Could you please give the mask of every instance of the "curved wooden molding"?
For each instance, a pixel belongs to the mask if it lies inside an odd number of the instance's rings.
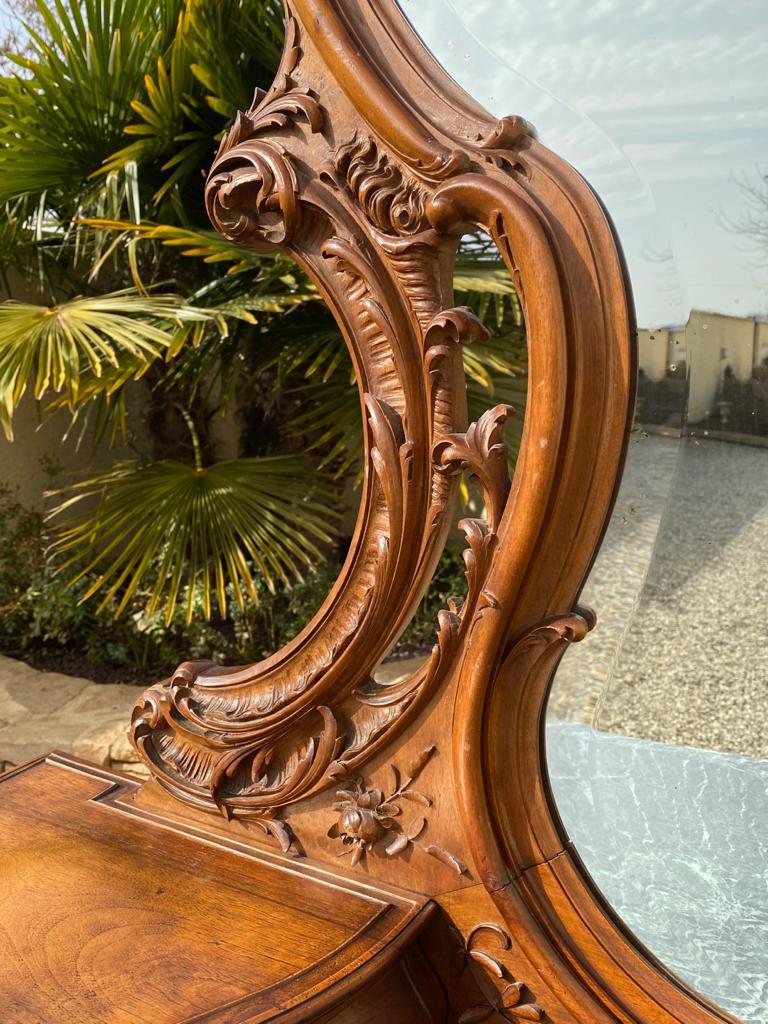
[[[458,88],[428,53],[392,0],[286,0],[286,47],[274,85],[238,116],[211,169],[206,196],[212,223],[225,237],[256,249],[284,248],[313,277],[344,332],[356,371],[366,434],[365,483],[355,534],[344,569],[319,613],[293,642],[261,663],[232,670],[192,661],[142,695],[133,717],[133,739],[160,785],[192,806],[258,821],[285,845],[287,833],[278,819],[317,794],[333,822],[333,789],[341,791],[342,834],[363,851],[390,827],[359,777],[378,754],[394,760],[399,736],[431,717],[441,701],[456,695],[450,734],[440,736],[441,751],[453,746],[452,780],[440,795],[463,825],[457,863],[466,858],[498,907],[512,951],[529,968],[499,1004],[510,1019],[686,1024],[729,1019],[668,976],[623,932],[572,854],[548,789],[543,746],[543,717],[550,681],[565,646],[585,635],[595,620],[575,604],[609,516],[624,456],[635,378],[634,325],[629,286],[613,229],[598,199],[577,172],[540,144],[521,117],[494,119]],[[489,233],[507,264],[523,304],[529,349],[529,394],[520,455],[513,482],[507,478],[502,431],[511,410],[501,405],[467,426],[461,347],[487,334],[471,310],[452,307],[452,263],[461,235],[478,227]],[[373,671],[407,624],[430,578],[449,528],[457,475],[472,472],[484,493],[488,518],[465,520],[468,596],[440,614],[434,651],[422,670],[394,686],[373,682]]]

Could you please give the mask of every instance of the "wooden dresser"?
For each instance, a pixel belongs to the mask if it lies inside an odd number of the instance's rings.
[[[586,636],[596,620],[576,602],[612,508],[631,419],[636,366],[631,298],[617,239],[602,205],[579,174],[543,146],[522,116],[495,119],[461,91],[429,54],[393,0],[286,0],[286,46],[275,84],[238,115],[211,169],[205,194],[212,223],[225,238],[260,251],[283,248],[307,271],[330,306],[347,340],[357,377],[366,442],[364,485],[354,538],[341,575],[316,617],[289,645],[262,663],[231,669],[189,661],[141,695],[130,733],[152,776],[144,785],[53,752],[0,780],[0,1021],[4,1024],[229,1024],[325,1021],[341,1024],[469,1024],[523,1020],[570,1024],[700,1024],[730,1020],[652,961],[604,904],[567,840],[550,792],[543,748],[543,717],[551,679],[565,648]],[[497,405],[468,426],[462,351],[489,332],[470,309],[453,306],[452,267],[460,237],[476,229],[489,234],[510,271],[524,310],[529,356],[529,388],[520,455],[510,481],[503,432],[512,408]],[[449,530],[461,474],[472,475],[484,497],[484,517],[464,518],[467,589],[437,616],[434,650],[421,669],[394,683],[376,682],[374,671],[400,635],[426,589]]]

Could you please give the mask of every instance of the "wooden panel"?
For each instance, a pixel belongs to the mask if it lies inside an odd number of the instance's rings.
[[[54,756],[0,779],[0,1001],[4,1020],[20,1024],[82,1024],[86,1022],[173,1024],[195,1018],[233,1022],[276,1019],[281,1008],[298,1007],[317,999],[321,1008],[335,1002],[334,985],[364,968],[419,917],[424,904],[389,893],[374,893],[327,873],[271,862],[257,853],[223,848],[214,837],[185,835],[124,812],[116,801],[135,786],[114,775]]]

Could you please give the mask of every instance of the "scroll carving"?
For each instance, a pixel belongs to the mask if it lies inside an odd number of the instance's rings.
[[[150,688],[136,704],[132,737],[157,780],[173,794],[194,805],[233,817],[275,819],[275,813],[354,774],[423,710],[458,669],[474,621],[499,605],[490,581],[511,488],[501,430],[512,409],[499,405],[467,427],[461,347],[489,334],[471,310],[451,306],[451,263],[460,234],[472,222],[493,232],[504,256],[516,249],[517,213],[499,187],[518,172],[488,155],[516,153],[532,144],[528,126],[519,117],[477,126],[462,137],[441,135],[407,102],[379,92],[375,70],[369,82],[383,108],[375,114],[358,106],[358,82],[337,64],[323,69],[327,39],[305,21],[314,0],[287,5],[286,47],[274,85],[266,92],[257,89],[251,109],[238,115],[220,148],[207,183],[206,200],[212,223],[226,238],[258,249],[282,247],[295,255],[330,299],[351,348],[366,416],[366,476],[357,529],[346,567],[320,614],[288,647],[257,665],[228,670],[205,662],[185,663],[166,681]],[[458,476],[464,471],[476,478],[485,504],[485,519],[465,518],[467,593],[438,614],[435,648],[423,668],[396,684],[375,683],[372,672],[404,627],[428,581],[446,535]],[[341,40],[347,31],[329,14]],[[494,210],[482,210],[488,188]]]
[[[329,117],[315,91],[299,82],[302,50],[295,19],[289,16],[286,58],[273,90],[257,93],[252,110],[239,116],[222,145],[209,178],[207,200],[212,221],[224,236],[250,246],[283,245],[305,260],[333,295],[343,296],[340,310],[359,369],[367,420],[367,476],[356,549],[322,622],[311,625],[289,650],[248,669],[231,673],[203,663],[183,665],[168,682],[150,689],[136,707],[132,736],[160,782],[173,793],[200,806],[215,806],[229,817],[270,814],[356,770],[425,704],[448,675],[479,599],[509,482],[500,427],[512,410],[500,406],[462,432],[465,409],[461,379],[461,346],[490,335],[470,309],[445,307],[445,258],[455,247],[455,235],[438,233],[428,222],[427,207],[438,180],[470,165],[462,158],[430,170],[430,178],[421,178],[369,134],[355,129],[349,140],[326,150]],[[438,555],[448,525],[457,474],[466,469],[479,479],[490,521],[464,520],[468,588],[466,601],[439,613],[435,650],[424,668],[400,684],[384,687],[371,681],[373,667],[402,629]],[[302,181],[288,146],[289,137],[301,152],[308,146],[321,172]],[[381,636],[379,648],[364,639]]]
[[[528,999],[528,993],[524,984],[512,979],[504,962],[504,954],[512,947],[512,941],[508,933],[498,925],[484,923],[474,927],[467,937],[462,958],[462,967],[469,961],[476,963],[501,986],[496,997],[490,1003],[470,1006],[459,1015],[459,1024],[480,1024],[485,1021],[493,1022],[525,1020],[532,1021],[545,1020],[542,1008]],[[493,953],[480,946],[484,939],[490,939],[494,945]]]
[[[549,792],[541,727],[552,675],[565,648],[588,632],[595,618],[575,603],[611,510],[628,436],[635,370],[631,300],[618,244],[604,210],[583,178],[543,146],[522,117],[491,118],[434,64],[392,0],[286,0],[286,48],[273,86],[237,117],[211,169],[205,196],[212,223],[225,237],[256,249],[283,248],[298,260],[327,300],[347,341],[360,389],[366,443],[364,485],[355,533],[340,577],[315,619],[286,648],[257,664],[234,669],[190,661],[142,695],[133,714],[132,737],[157,782],[192,807],[257,822],[285,847],[291,815],[310,814],[327,821],[336,791],[335,841],[358,863],[370,854],[370,871],[387,862],[414,844],[460,871],[466,863],[491,897],[506,927],[482,926],[469,938],[465,955],[505,983],[495,1004],[466,1008],[463,1024],[486,1019],[639,1024],[700,1024],[725,1019],[658,970],[616,924],[573,858]],[[529,358],[528,398],[520,453],[510,482],[502,434],[511,409],[500,405],[467,424],[462,347],[488,335],[474,314],[453,304],[452,267],[460,237],[479,228],[489,233],[509,271],[524,309]],[[427,586],[448,532],[458,476],[472,474],[485,504],[484,517],[463,519],[467,592],[439,613],[433,653],[416,673],[392,684],[375,681],[375,669],[404,629]],[[387,794],[363,784],[373,758],[398,765],[426,734],[452,755],[439,805],[454,824],[455,854],[429,846],[427,813],[402,814],[416,772],[395,777]],[[507,963],[539,993],[545,1013]]]
[[[299,185],[297,175],[283,146],[263,136],[289,127],[297,118],[305,119],[312,133],[320,132],[324,124],[324,112],[311,92],[294,86],[291,74],[302,52],[296,44],[298,33],[295,18],[288,17],[283,72],[267,94],[257,88],[252,109],[248,113],[238,112],[232,127],[223,139],[218,152],[213,176],[206,194],[209,217],[219,231],[233,241],[256,248],[285,245],[296,235],[300,220]]]

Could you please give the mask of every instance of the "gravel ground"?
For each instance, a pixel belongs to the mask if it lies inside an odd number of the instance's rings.
[[[626,472],[611,525],[582,599],[598,611],[598,626],[592,635],[568,654],[557,675],[548,712],[552,718],[593,724],[600,729],[661,741],[755,756],[768,756],[768,667],[765,662],[768,639],[768,449],[692,437],[682,440],[639,433],[633,439]]]

